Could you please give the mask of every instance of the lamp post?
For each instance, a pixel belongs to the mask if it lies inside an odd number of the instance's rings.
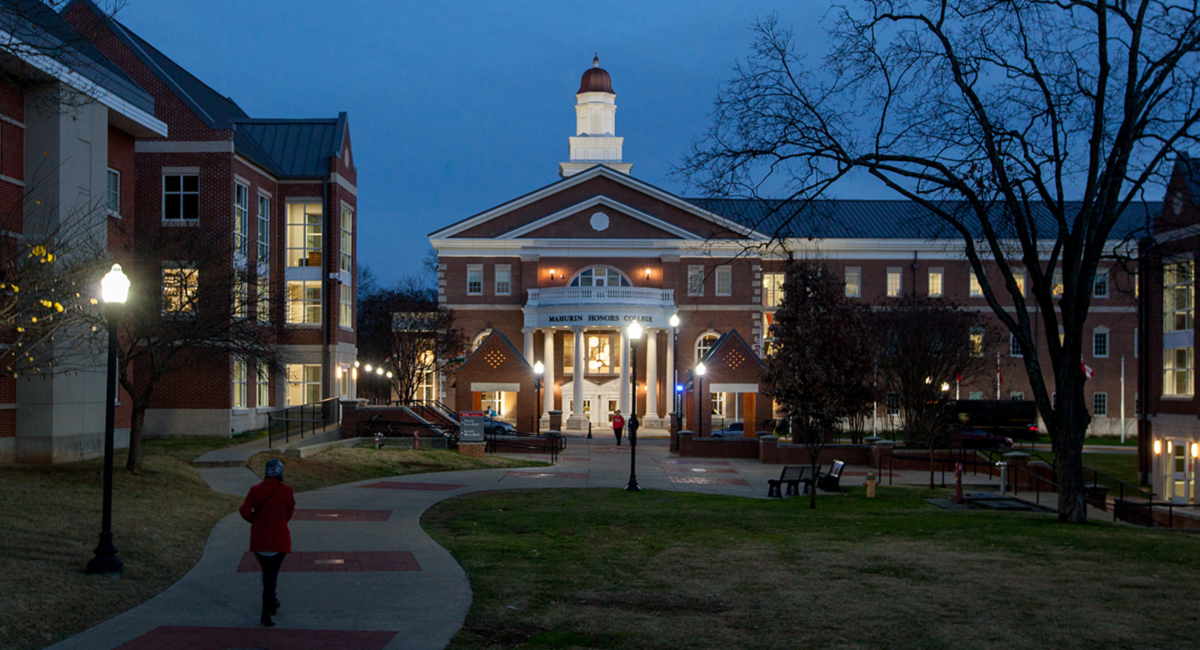
[[[98,545],[94,551],[94,557],[87,563],[86,574],[122,574],[123,562],[117,555],[111,528],[114,443],[114,428],[116,393],[117,351],[117,329],[128,294],[130,282],[127,276],[123,273],[119,264],[115,264],[101,281],[102,295],[105,305],[105,316],[108,332],[108,346],[104,464],[102,526]]]
[[[636,478],[636,457],[637,431],[639,427],[637,412],[637,382],[636,371],[637,351],[642,331],[640,324],[635,320],[628,326],[628,335],[631,347],[630,362],[631,394],[631,415],[628,423],[631,460],[630,476],[626,491],[640,491]]]
[[[702,387],[703,377],[706,371],[705,363],[701,362],[696,365],[695,369],[697,388],[696,387],[697,412],[696,435],[702,437],[702,431],[703,427],[702,418],[702,404],[703,400],[702,393]]]
[[[542,379],[545,368],[543,362],[539,361],[534,364],[535,384],[535,435],[540,436],[540,421],[541,399],[540,395],[542,384]]]
[[[672,366],[673,405],[673,414],[676,425],[675,429],[677,434],[682,427],[681,391],[679,390],[677,373],[678,361],[677,343],[678,341],[678,329],[680,320],[677,314],[673,314],[670,318],[669,323],[673,330],[672,343]]]

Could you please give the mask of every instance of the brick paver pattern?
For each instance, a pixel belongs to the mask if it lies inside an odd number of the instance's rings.
[[[667,478],[671,483],[705,485],[726,485],[749,486],[749,483],[745,479],[723,478],[711,478],[696,476],[671,476]]]
[[[461,488],[467,486],[459,484],[417,483],[413,482],[384,481],[380,482],[359,486],[360,488],[391,489],[423,491],[448,491]]]
[[[368,551],[366,552],[294,552],[287,555],[281,568],[281,572],[374,572],[397,571],[420,571],[420,566],[410,551]],[[261,571],[258,561],[252,552],[246,552],[236,570],[240,573]]]
[[[341,522],[385,522],[389,520],[392,510],[364,510],[342,509],[296,509],[293,514],[292,521],[318,521]]]
[[[513,478],[547,478],[570,479],[586,480],[589,477],[587,473],[549,472],[544,472],[525,470],[526,471],[517,470],[507,472],[505,476]]]
[[[389,631],[308,630],[175,626],[162,626],[120,646],[116,650],[224,650],[241,649],[302,650],[382,650],[398,633]]]

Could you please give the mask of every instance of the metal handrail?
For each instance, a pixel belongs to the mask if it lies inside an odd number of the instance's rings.
[[[285,439],[285,443],[289,443],[294,432],[301,439],[340,421],[340,398],[335,397],[311,403],[289,407],[268,414],[269,423],[268,430],[268,447],[273,447],[274,440],[281,432]]]

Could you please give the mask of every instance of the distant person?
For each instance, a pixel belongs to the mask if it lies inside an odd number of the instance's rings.
[[[621,410],[619,408],[615,413],[612,421],[612,425],[617,442],[620,447],[622,438],[623,431],[625,424],[625,420],[621,414]]]
[[[261,622],[263,626],[275,626],[272,616],[276,614],[280,605],[276,592],[278,573],[287,553],[291,552],[291,539],[288,524],[294,513],[295,501],[293,489],[283,484],[283,465],[279,459],[271,459],[266,463],[264,480],[251,488],[239,511],[242,517],[251,524],[250,550],[254,553],[261,567],[263,588]]]

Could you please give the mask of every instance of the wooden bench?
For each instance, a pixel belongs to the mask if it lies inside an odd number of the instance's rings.
[[[769,488],[768,497],[773,498],[782,498],[781,486],[786,484],[787,488],[786,495],[791,496],[799,494],[799,484],[805,480],[804,475],[807,468],[796,466],[785,466],[782,471],[779,479],[768,479]]]
[[[837,460],[833,462],[829,472],[824,472],[818,473],[816,484],[818,489],[825,491],[840,491],[840,480],[845,464],[843,461]]]

